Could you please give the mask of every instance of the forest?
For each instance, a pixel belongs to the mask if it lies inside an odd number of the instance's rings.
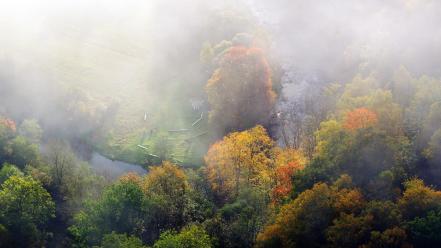
[[[441,2],[434,0],[349,1],[339,0],[304,1],[300,0],[148,0],[76,0],[19,0],[0,2],[0,152],[0,247],[147,248],[243,248],[301,247],[398,248],[441,247]]]

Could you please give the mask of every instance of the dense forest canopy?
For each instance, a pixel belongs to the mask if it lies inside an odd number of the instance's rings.
[[[0,247],[101,247],[105,248],[296,247],[441,247],[441,2],[434,0],[351,1],[251,0],[154,0],[148,1],[58,0],[20,0],[0,2],[0,192]]]

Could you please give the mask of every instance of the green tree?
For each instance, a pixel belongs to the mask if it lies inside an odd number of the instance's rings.
[[[1,170],[0,168],[0,185],[10,177],[13,176],[23,176],[23,172],[15,166],[11,164],[5,163],[2,166]]]
[[[37,120],[33,119],[25,119],[20,125],[18,129],[18,133],[22,136],[27,138],[30,142],[35,144],[39,144],[41,140],[43,131],[42,130]]]
[[[160,204],[162,210],[165,214],[161,217],[161,227],[169,229],[182,227],[188,219],[189,196],[190,188],[184,171],[177,166],[169,162],[163,162],[162,166],[156,166],[150,167],[150,171],[143,180],[142,185],[143,190],[147,197]]]
[[[209,236],[201,226],[195,225],[191,225],[183,228],[181,232],[177,233],[173,231],[167,231],[161,234],[160,239],[154,243],[153,248],[208,248],[212,247],[211,240]]]
[[[82,206],[84,200],[90,197],[98,197],[104,186],[104,179],[98,176],[93,172],[88,163],[79,160],[67,144],[61,141],[50,141],[45,148],[44,161],[37,166],[32,168],[28,168],[31,174],[36,178],[38,178],[45,182],[52,193],[57,202],[58,210],[62,218],[70,218],[73,212],[77,212]],[[41,178],[44,174],[48,179]]]
[[[134,236],[128,236],[125,234],[120,234],[113,232],[110,234],[106,234],[103,238],[101,242],[101,248],[145,248],[145,246],[143,246],[142,241],[138,238]]]
[[[8,147],[9,142],[16,136],[16,131],[15,122],[9,119],[4,118],[0,116],[0,164],[2,164],[7,161],[7,155],[10,150]]]
[[[149,202],[145,200],[144,195],[139,185],[130,181],[119,181],[105,190],[101,198],[96,201],[88,203],[85,209],[75,216],[74,221],[74,225],[69,228],[77,243],[84,246],[91,245],[98,245],[104,235],[114,231],[120,233],[126,233],[133,235],[141,236],[145,222],[149,221],[146,211],[150,210],[148,207]]]
[[[22,169],[24,169],[26,165],[33,165],[38,163],[39,159],[39,149],[37,145],[30,142],[23,136],[17,136],[9,142],[9,143],[6,147],[7,151],[8,149],[7,156],[7,161],[17,166]]]
[[[268,208],[269,200],[270,200],[267,192],[254,188],[249,188],[241,193],[234,202],[224,205],[217,213],[215,217],[205,222],[206,229],[210,235],[215,241],[217,246],[222,247],[251,247],[254,245],[256,237],[259,232],[263,227],[267,220],[270,212]]]
[[[425,217],[418,217],[408,222],[408,224],[410,231],[412,242],[416,247],[441,247],[441,235],[440,237],[441,229],[441,210],[437,210],[435,211],[429,211]]]
[[[2,184],[0,192],[0,218],[1,222],[7,230],[7,237],[8,239],[7,246],[14,247],[20,247],[43,246],[47,235],[45,231],[49,220],[55,216],[55,205],[51,198],[50,194],[42,187],[41,183],[28,176],[27,177],[11,176]]]

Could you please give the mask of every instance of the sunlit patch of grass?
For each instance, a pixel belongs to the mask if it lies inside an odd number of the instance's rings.
[[[182,103],[177,101],[168,101],[161,105],[155,105],[157,108],[152,108],[145,105],[138,99],[129,98],[133,100],[121,106],[115,117],[114,121],[108,128],[104,142],[96,145],[98,150],[104,155],[111,158],[128,162],[133,163],[149,165],[158,161],[151,155],[158,156],[157,145],[163,139],[167,139],[167,159],[183,166],[200,166],[207,147],[207,139],[204,137],[207,129],[207,121],[206,116],[194,127],[190,126],[200,117],[200,112],[184,107]],[[170,132],[170,130],[179,130],[182,129],[189,129],[189,131],[183,132]],[[147,119],[144,118],[147,111]]]

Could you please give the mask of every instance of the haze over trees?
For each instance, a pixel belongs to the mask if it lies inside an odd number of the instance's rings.
[[[401,247],[441,247],[441,32],[435,23],[440,23],[441,3],[433,0],[353,1],[242,0],[238,1],[175,0],[129,1],[37,1],[18,0],[0,5],[0,150],[0,247],[206,248],[213,247]]]

